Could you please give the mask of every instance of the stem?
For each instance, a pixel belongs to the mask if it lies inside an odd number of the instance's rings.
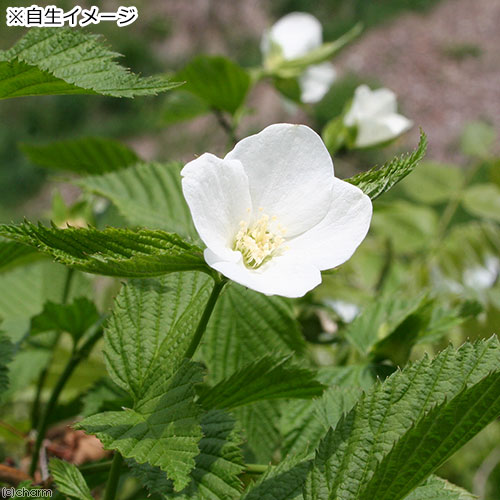
[[[102,462],[85,464],[79,467],[79,469],[82,473],[89,474],[99,473],[104,472],[108,472],[111,468],[112,464],[112,460],[108,460]]]
[[[257,464],[246,464],[245,467],[247,473],[261,474],[266,472],[269,468],[269,465]]]
[[[35,399],[33,405],[31,415],[31,420],[32,428],[36,428],[38,425],[40,416],[41,396],[49,372],[48,365],[42,371],[38,380]],[[63,305],[67,303],[74,275],[74,269],[68,267],[61,302]],[[51,349],[54,349],[58,343],[62,332],[58,332]],[[51,362],[49,364],[50,367]]]
[[[119,452],[115,451],[105,491],[104,500],[114,500],[116,495],[121,470],[123,461],[123,458]]]
[[[6,422],[2,421],[0,421],[0,427],[4,428],[5,429],[11,433],[24,440],[26,437],[26,435],[11,425]]]
[[[207,326],[208,322],[213,311],[219,296],[226,283],[226,280],[217,280],[215,283],[211,294],[206,305],[203,313],[192,340],[185,354],[185,358],[191,359],[195,353]]]
[[[218,122],[223,129],[227,134],[233,146],[240,141],[236,135],[235,129],[233,125],[229,122],[221,111],[214,109],[214,113],[216,117]]]
[[[50,415],[56,406],[60,395],[70,377],[80,362],[87,357],[93,346],[102,335],[102,329],[98,329],[84,344],[80,349],[71,356],[63,372],[59,378],[53,390],[37,429],[37,435],[32,457],[30,471],[30,475],[34,476],[38,463],[40,450],[47,430]]]

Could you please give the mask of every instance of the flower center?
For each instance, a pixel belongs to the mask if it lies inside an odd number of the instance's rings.
[[[267,215],[263,215],[256,222],[249,227],[247,222],[243,221],[240,222],[240,229],[236,236],[234,244],[234,250],[241,252],[245,265],[250,268],[255,269],[259,267],[279,252],[280,248],[284,241],[284,236],[286,231],[281,225],[276,223],[276,217],[271,218]]]

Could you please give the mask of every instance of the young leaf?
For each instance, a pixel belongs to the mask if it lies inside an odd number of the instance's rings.
[[[250,86],[250,76],[247,71],[227,58],[219,56],[206,56],[200,55],[191,60],[176,76],[177,81],[186,81],[183,89],[196,95],[205,101],[210,107],[233,114],[242,105]]]
[[[204,436],[199,443],[200,453],[195,459],[196,465],[191,473],[192,481],[177,497],[182,499],[235,500],[240,498],[242,485],[239,476],[243,469],[243,462],[240,445],[240,439],[235,429],[235,419],[228,414],[221,411],[212,411],[205,414],[201,421],[202,431]],[[152,494],[156,493],[166,498],[171,498],[173,491],[172,481],[167,478],[165,473],[156,467],[152,467],[148,464],[139,465],[133,461],[130,465],[133,473]]]
[[[63,331],[69,333],[76,343],[85,333],[85,332],[99,320],[100,316],[94,303],[85,297],[81,297],[74,300],[73,303],[62,305],[49,301],[45,303],[43,311],[39,314],[33,317],[31,321],[31,333],[36,334],[48,331],[55,330]]]
[[[380,168],[376,166],[365,172],[356,175],[346,180],[352,184],[357,186],[373,200],[392,188],[396,184],[409,174],[418,164],[424,156],[427,148],[427,139],[425,134],[421,131],[419,144],[416,150],[410,154],[404,155],[397,157],[386,163]]]
[[[81,31],[72,29],[41,29],[33,28],[15,45],[7,51],[0,51],[0,99],[12,97],[65,94],[98,94],[119,97],[128,97],[152,95],[177,87],[179,83],[170,82],[163,76],[144,78],[139,77],[115,62],[117,55],[102,44],[98,36],[87,34]]]
[[[49,463],[49,467],[59,492],[74,499],[81,500],[93,500],[90,490],[83,476],[76,466],[62,460],[56,458],[52,458]]]
[[[125,458],[132,458],[139,463],[148,463],[165,471],[173,482],[175,491],[181,491],[190,481],[190,472],[195,466],[195,458],[199,452],[198,443],[203,436],[199,421],[199,410],[194,403],[194,385],[202,381],[202,371],[200,365],[186,361],[173,375],[166,375],[164,380],[150,386],[145,396],[134,404],[134,408],[102,413],[88,417],[74,426],[98,437],[105,448],[118,450]]]
[[[177,163],[160,164],[156,163],[148,163],[135,166],[119,172],[84,178],[77,184],[85,190],[107,198],[118,208],[120,212],[131,225],[153,229],[161,229],[174,232],[197,240],[198,236],[192,221],[191,215],[182,192],[180,172],[181,165]]]
[[[29,246],[10,241],[0,240],[0,272],[2,272],[10,270],[17,266],[30,262],[40,257],[36,250]]]
[[[285,356],[278,358],[265,356],[242,368],[230,377],[220,382],[213,387],[204,387],[200,392],[199,404],[207,408],[233,409],[237,407],[247,405],[257,401],[273,399],[295,398],[302,399],[310,398],[321,395],[325,387],[315,379],[315,373],[309,370],[295,366],[289,362],[291,356]]]
[[[115,383],[128,392],[137,400],[143,397],[148,387],[158,383],[158,379],[175,370],[181,363],[202,314],[211,289],[211,280],[201,273],[176,273],[159,280],[134,281],[124,284],[115,302],[113,312],[106,328],[104,356],[109,374]]]
[[[69,228],[65,229],[51,228],[26,222],[17,226],[0,225],[0,235],[36,247],[40,251],[52,256],[57,262],[90,273],[114,276],[143,278],[156,276],[178,271],[197,270],[211,272],[204,261],[201,249],[184,241],[175,234],[162,231],[142,230],[136,231],[125,229],[108,228],[101,231],[91,228]]]
[[[384,383],[375,385],[323,440],[317,452],[305,491],[305,500],[320,500],[338,498],[345,500],[389,499],[394,500],[402,499],[414,489],[455,451],[500,414],[500,345],[495,336],[488,340],[464,345],[459,349],[447,348],[432,361],[426,358],[389,377]]]
[[[431,476],[420,486],[407,496],[404,497],[404,500],[477,500],[477,497],[445,480],[435,476]]]
[[[101,175],[105,173],[120,170],[135,164],[140,160],[134,151],[117,141],[110,139],[89,137],[55,142],[44,145],[21,144],[21,149],[32,163],[52,169],[72,172],[82,175]]]

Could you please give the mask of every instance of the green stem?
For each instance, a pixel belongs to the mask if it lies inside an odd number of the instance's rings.
[[[222,112],[214,108],[214,113],[216,117],[218,122],[222,128],[227,134],[229,139],[232,144],[232,146],[236,145],[239,141],[238,137],[237,137],[234,125],[229,121],[226,118]]]
[[[47,429],[50,415],[56,406],[60,395],[66,384],[69,379],[80,362],[87,357],[95,343],[101,338],[103,331],[99,328],[84,344],[82,347],[71,356],[63,372],[60,376],[53,390],[44,412],[37,428],[37,433],[30,470],[30,475],[34,476],[38,463],[40,451]]]
[[[269,465],[257,464],[246,464],[245,467],[246,472],[249,473],[260,474],[264,473],[269,469]]]
[[[89,474],[100,473],[109,471],[112,465],[112,460],[109,460],[101,462],[85,464],[80,466],[79,469],[82,473]]]
[[[114,500],[116,495],[119,480],[122,466],[123,462],[123,457],[119,452],[115,451],[106,487],[104,498],[104,500]]]
[[[36,428],[38,425],[40,416],[41,398],[43,390],[49,371],[48,367],[51,363],[50,361],[47,366],[42,370],[38,380],[35,398],[32,408],[31,419],[32,428]],[[74,269],[68,267],[61,301],[62,305],[66,304],[68,300],[74,275]],[[62,332],[58,332],[51,347],[53,351],[58,343]]]
[[[185,358],[191,359],[195,353],[207,326],[208,322],[213,311],[219,296],[227,281],[222,279],[215,282],[212,292],[205,307],[205,308],[192,340],[185,354]]]

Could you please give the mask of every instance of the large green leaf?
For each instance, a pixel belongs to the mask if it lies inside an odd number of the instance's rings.
[[[431,476],[420,486],[407,496],[403,500],[477,500],[476,496],[471,494],[463,489],[456,486],[436,476]]]
[[[275,399],[306,399],[321,395],[326,387],[316,380],[316,375],[313,371],[305,369],[289,363],[290,356],[276,358],[265,356],[245,366],[228,378],[220,382],[213,387],[205,387],[200,392],[199,403],[206,408],[233,409],[237,407],[247,405],[257,401]]]
[[[30,30],[20,41],[9,50],[0,52],[0,98],[40,95],[69,94],[98,94],[119,97],[128,97],[152,95],[171,89],[180,84],[168,81],[164,76],[141,78],[115,62],[118,55],[107,48],[96,35],[92,35],[73,29],[34,29]]]
[[[116,205],[129,224],[152,229],[163,229],[194,238],[198,238],[189,210],[182,192],[180,172],[181,165],[177,163],[160,164],[156,163],[148,163],[135,166],[119,172],[82,179],[78,184],[85,190],[107,198]]]
[[[243,469],[239,435],[234,431],[235,423],[234,418],[222,411],[212,411],[205,414],[201,421],[202,431],[204,436],[199,443],[200,453],[195,459],[196,467],[191,471],[192,482],[181,492],[174,495],[172,483],[161,469],[146,464],[141,465],[131,462],[132,472],[150,492],[159,494],[165,498],[208,500],[235,500],[240,498],[241,490],[241,482],[239,476]]]
[[[197,270],[210,272],[203,258],[201,249],[184,241],[174,233],[167,233],[163,231],[118,229],[110,228],[100,231],[93,228],[69,228],[65,229],[51,228],[26,222],[20,225],[0,225],[0,235],[36,247],[39,251],[51,255],[56,261],[73,268],[92,273],[105,275],[142,278],[151,277],[178,271]]]
[[[496,222],[500,222],[500,188],[493,184],[478,184],[470,187],[464,193],[463,205],[466,210],[473,215],[480,218],[490,219]]]
[[[36,259],[39,254],[32,247],[14,242],[1,239],[0,242],[0,271],[3,272]]]
[[[76,466],[62,460],[56,458],[52,458],[49,463],[49,467],[59,492],[72,498],[78,500],[93,500],[90,490],[83,476]]]
[[[123,286],[114,304],[113,312],[105,331],[105,344],[104,355],[109,375],[117,385],[126,390],[137,400],[141,399],[148,387],[156,384],[165,373],[174,371],[181,363],[202,314],[211,289],[211,280],[202,273],[176,273],[158,280],[131,281]]]
[[[134,408],[101,413],[87,418],[77,424],[76,428],[84,430],[88,433],[95,434],[101,441],[106,449],[116,449],[126,458],[132,458],[139,463],[148,463],[165,471],[173,482],[176,491],[182,490],[190,481],[190,473],[195,466],[195,458],[199,453],[198,443],[203,436],[200,425],[199,409],[194,403],[194,385],[202,381],[202,370],[200,365],[185,361],[174,375],[168,375],[167,369],[164,374],[164,380],[159,380],[147,388],[147,393],[135,403]]]
[[[186,82],[183,89],[196,95],[202,99],[211,107],[221,111],[226,111],[232,114],[241,106],[250,87],[250,76],[246,70],[225,57],[199,55],[190,61],[176,76],[176,80]]]
[[[21,149],[32,163],[53,169],[72,172],[83,175],[98,175],[126,168],[140,161],[134,151],[117,141],[111,139],[87,137],[83,138],[53,142],[45,145],[22,144]]]
[[[54,330],[64,331],[70,334],[76,342],[85,334],[85,332],[99,320],[100,316],[94,303],[85,297],[79,297],[70,304],[59,304],[49,301],[45,303],[43,311],[31,319],[31,333],[34,334]]]
[[[457,350],[449,347],[433,360],[426,358],[408,366],[374,387],[326,436],[318,449],[307,483],[305,494],[307,500],[332,500],[338,498],[345,500],[396,500],[404,498],[461,446],[486,425],[500,415],[500,345],[495,336],[490,339],[472,344],[467,343]]]
[[[421,132],[419,144],[416,150],[409,154],[397,157],[386,163],[381,167],[376,166],[369,170],[345,180],[357,186],[373,200],[392,188],[396,184],[409,174],[418,164],[424,156],[427,148],[427,139],[425,134]]]

